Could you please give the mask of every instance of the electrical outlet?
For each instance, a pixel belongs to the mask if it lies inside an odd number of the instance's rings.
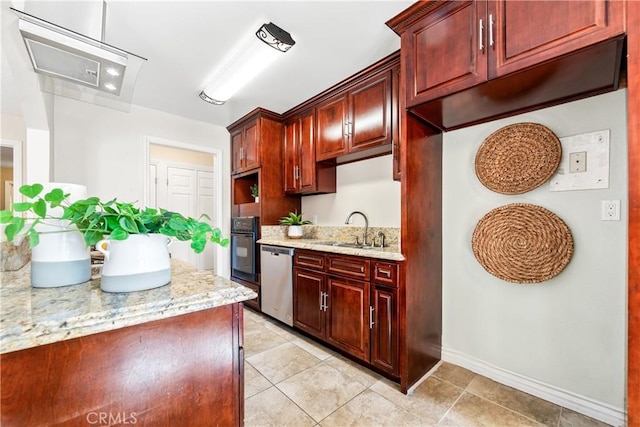
[[[581,152],[574,152],[569,154],[569,173],[577,173],[586,172],[587,164],[587,154],[586,150]]]
[[[603,200],[601,207],[601,219],[604,221],[620,221],[620,200]]]

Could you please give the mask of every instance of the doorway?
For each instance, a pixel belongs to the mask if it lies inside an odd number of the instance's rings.
[[[18,141],[1,139],[0,142],[0,210],[10,210],[14,202],[21,200],[18,190],[22,184],[22,143]]]
[[[220,153],[203,147],[151,137],[147,137],[145,145],[146,149],[146,164],[145,205],[156,208],[160,207],[180,213],[185,216],[198,219],[204,214],[210,219],[202,218],[213,226],[220,228],[221,208],[221,197],[219,173],[219,164]],[[201,254],[195,254],[190,247],[190,243],[174,240],[169,248],[172,257],[188,262],[201,270],[215,270],[218,263],[219,254],[215,245],[208,245]]]

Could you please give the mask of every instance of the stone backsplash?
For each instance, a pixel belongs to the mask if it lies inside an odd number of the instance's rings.
[[[356,235],[361,241],[365,227],[353,226],[335,226],[303,225],[303,239],[309,239],[335,241],[350,243],[355,242]],[[392,227],[368,227],[368,238],[369,240],[381,231],[385,236],[385,246],[399,246],[400,234],[400,228]],[[283,239],[287,239],[287,230],[288,226],[261,226],[261,238],[278,240]],[[376,237],[376,243],[378,242]]]

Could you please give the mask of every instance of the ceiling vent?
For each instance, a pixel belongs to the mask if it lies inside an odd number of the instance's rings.
[[[18,27],[26,46],[34,71],[41,75],[41,89],[48,92],[122,110],[129,110],[138,71],[146,59],[25,13],[12,8],[19,16]]]

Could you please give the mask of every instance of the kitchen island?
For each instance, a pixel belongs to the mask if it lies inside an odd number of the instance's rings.
[[[16,272],[0,272],[0,316],[1,420],[3,426],[138,424],[143,425],[242,425],[243,380],[242,301],[256,297],[252,291],[227,279],[217,277],[210,271],[197,271],[186,263],[173,260],[171,283],[160,288],[131,293],[111,294],[100,291],[100,278],[78,285],[46,289],[31,288],[29,265]]]

